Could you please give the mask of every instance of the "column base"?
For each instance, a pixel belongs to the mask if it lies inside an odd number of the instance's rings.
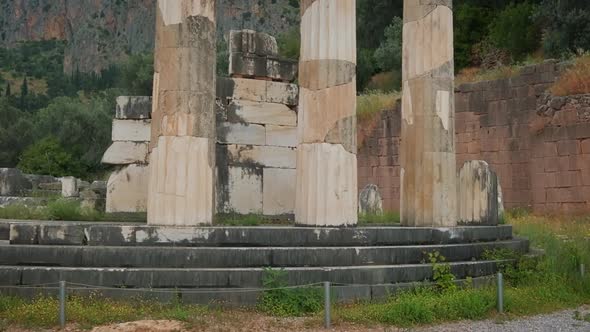
[[[308,144],[300,144],[298,148],[297,167],[296,202],[295,214],[296,224],[303,226],[323,226],[328,227],[353,226],[358,223],[357,159],[356,155],[345,150],[343,146],[338,144],[318,143],[310,143]]]
[[[161,136],[158,140],[158,146],[152,150],[150,161],[150,171],[148,201],[148,225],[187,226],[208,225],[212,224],[214,212],[214,164],[215,158],[214,141],[208,138],[185,136],[181,137],[169,136]]]

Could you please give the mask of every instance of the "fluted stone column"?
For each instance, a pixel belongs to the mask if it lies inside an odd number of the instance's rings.
[[[356,39],[355,0],[301,0],[301,46],[299,82],[300,86],[300,94],[298,132],[299,141],[297,159],[296,224],[314,226],[342,226],[355,225],[357,221],[357,201],[356,114]]]
[[[215,0],[158,0],[157,9],[155,62],[149,190],[148,197],[148,224],[160,225],[188,226],[211,223],[214,211],[215,129],[216,49]]]
[[[452,0],[404,0],[403,57],[402,141],[400,154],[401,162],[401,219],[403,225],[420,227],[437,226],[456,226],[457,222],[456,181],[457,183],[454,131],[454,77]]]

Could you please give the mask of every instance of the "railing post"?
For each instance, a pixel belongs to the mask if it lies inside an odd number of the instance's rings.
[[[498,272],[497,277],[497,310],[501,315],[504,311],[504,287],[503,274]]]
[[[64,329],[66,324],[65,301],[66,303],[66,282],[64,281],[60,281],[59,284],[59,320],[61,329]]]
[[[324,282],[324,289],[325,309],[325,326],[326,330],[331,328],[331,312],[330,291],[330,283],[331,282],[328,281]]]

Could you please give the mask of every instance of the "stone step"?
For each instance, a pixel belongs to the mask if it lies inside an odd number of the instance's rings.
[[[74,245],[105,246],[177,246],[196,247],[200,246],[281,247],[307,246],[311,247],[324,246],[381,246],[462,243],[507,240],[512,238],[512,229],[511,225],[444,228],[379,227],[334,228],[308,228],[284,226],[262,227],[164,227],[141,225],[129,225],[82,223],[12,223],[10,233],[11,244]]]
[[[226,289],[241,288],[259,288],[263,286],[263,281],[268,274],[265,268],[235,268],[213,269],[206,268],[190,269],[142,268],[81,268],[41,266],[0,266],[0,286],[21,286],[54,283],[61,281],[103,287],[128,288],[222,288]],[[433,279],[433,267],[429,264],[404,264],[394,265],[340,267],[297,267],[284,269],[288,285],[304,285],[328,281],[338,284],[349,285],[372,285],[411,282],[420,282]],[[487,276],[494,274],[497,270],[499,263],[510,263],[506,261],[465,261],[449,263],[454,276],[459,279]]]
[[[506,249],[521,253],[528,253],[528,241],[519,239],[514,240],[458,244],[360,247],[196,247],[105,247],[79,246],[10,245],[0,251],[0,265],[38,265],[72,267],[81,267],[188,268],[261,267],[339,266],[387,265],[404,264],[416,264],[427,260],[427,253],[438,252],[445,257],[447,261],[464,261],[481,258],[487,250]]]
[[[107,289],[95,289],[69,284],[66,289],[67,295],[88,296],[101,296],[121,300],[128,300],[130,297],[137,300],[151,300],[176,303],[180,300],[183,304],[195,304],[213,306],[232,307],[255,306],[265,291],[257,288],[253,289],[238,288],[234,289],[222,288],[202,288],[196,289],[192,288],[156,289],[125,288]],[[416,282],[404,283],[365,285],[344,285],[332,284],[331,289],[331,297],[335,302],[376,301],[385,299],[396,293],[416,287]],[[36,288],[14,288],[4,289],[0,288],[0,293],[30,299],[37,298],[41,295],[45,297],[58,297],[58,289]],[[475,277],[468,280],[473,287],[480,287],[490,285],[495,281],[494,277]],[[466,279],[459,279],[454,282],[459,286],[466,283]],[[311,286],[323,295],[323,286]],[[429,286],[433,283],[423,282],[419,286]]]

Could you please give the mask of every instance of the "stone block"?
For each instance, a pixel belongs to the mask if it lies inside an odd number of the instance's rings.
[[[297,113],[285,105],[274,103],[265,103],[240,100],[235,100],[228,105],[226,109],[226,119],[230,122],[242,122],[260,124],[266,124],[297,127]]]
[[[229,75],[237,75],[269,78],[288,82],[292,82],[297,78],[298,64],[296,61],[282,59],[270,57],[253,55],[241,53],[232,53],[230,56],[229,71]]]
[[[71,177],[65,177],[61,178],[62,188],[62,195],[64,198],[77,197],[79,196],[79,183],[77,178],[69,176]]]
[[[116,119],[127,120],[142,120],[151,118],[152,104],[152,98],[148,96],[119,96],[116,100]]]
[[[585,139],[587,140],[583,140],[581,144],[582,153],[585,154],[590,154],[590,139]]]
[[[226,188],[219,188],[226,193],[218,192],[218,199],[221,200],[226,196],[226,200],[222,202],[222,211],[217,211],[224,213],[251,214],[261,214],[263,209],[262,184],[262,176],[260,169],[244,167],[228,167],[228,176]]]
[[[9,238],[10,244],[27,245],[38,244],[39,236],[39,225],[35,225],[30,223],[24,223],[20,224],[18,223],[14,223],[10,225],[10,234]]]
[[[123,165],[137,163],[146,163],[148,154],[148,143],[144,142],[118,141],[115,141],[107,150],[104,155],[101,162],[104,164],[119,165]]]
[[[266,125],[266,145],[273,146],[296,147],[298,143],[297,132],[297,127],[284,126]]]
[[[0,196],[20,196],[24,194],[26,190],[32,189],[32,184],[25,176],[21,171],[15,168],[0,168]]]
[[[290,106],[296,106],[298,102],[299,87],[295,84],[251,79],[235,78],[219,78],[217,81],[217,96],[223,100],[233,99],[260,102],[278,103]]]
[[[266,131],[264,126],[255,124],[233,123],[219,123],[217,130],[217,140],[219,143],[236,144],[259,145],[265,145],[266,139]]]
[[[263,171],[263,215],[276,215],[293,214],[295,206],[296,170],[292,169],[285,169],[265,168]]]
[[[231,30],[230,32],[229,45],[230,53],[244,53],[255,54],[261,56],[278,56],[278,45],[276,39],[272,36],[268,34],[251,30]]]
[[[148,181],[149,177],[148,166],[135,164],[126,166],[117,171],[112,173],[107,184],[107,189],[106,212],[110,213],[125,212],[146,212],[147,208]]]
[[[296,149],[284,147],[264,146],[236,145],[229,145],[227,148],[227,156],[229,165],[261,166],[265,167],[282,168],[296,168]]]
[[[113,120],[112,135],[112,141],[124,141],[145,142],[150,142],[151,124],[151,120],[120,120],[116,119]]]
[[[480,161],[476,160],[466,162],[459,172],[458,193],[459,222],[465,224],[488,225],[494,226],[498,224],[499,211],[498,200],[498,180],[496,175],[485,161]]]
[[[377,186],[373,184],[368,184],[361,192],[359,196],[359,213],[366,215],[383,215],[383,200]]]

